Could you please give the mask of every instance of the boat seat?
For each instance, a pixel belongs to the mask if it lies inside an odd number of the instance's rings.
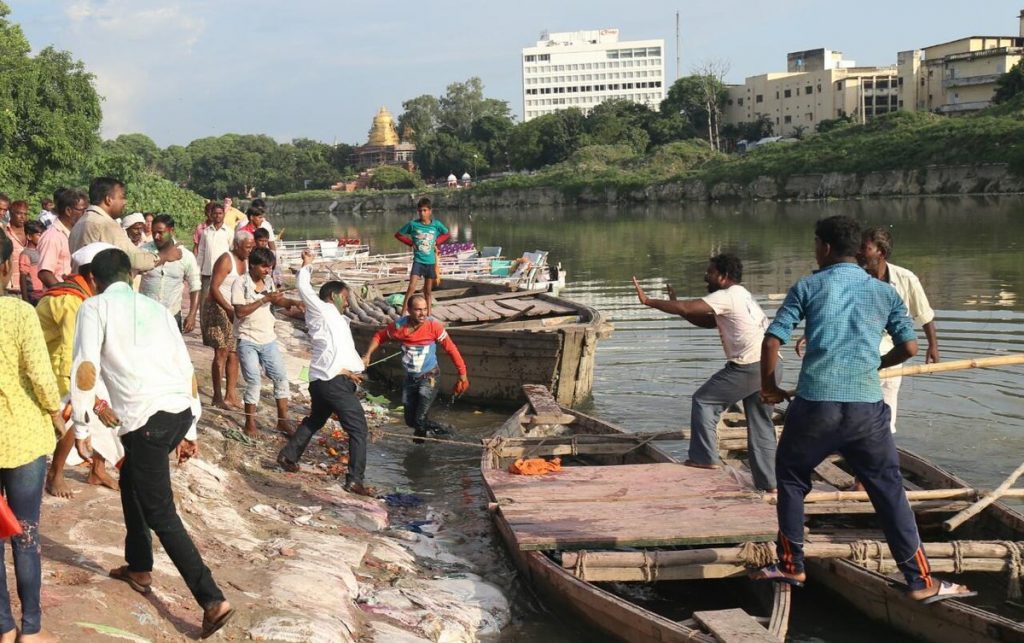
[[[752,616],[738,608],[694,612],[693,618],[703,625],[713,635],[721,641],[742,641],[746,643],[766,643],[771,642],[778,643],[776,638]]]

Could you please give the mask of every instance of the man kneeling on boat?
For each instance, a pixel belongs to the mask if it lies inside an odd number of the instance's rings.
[[[775,458],[777,440],[772,419],[772,405],[762,403],[760,396],[760,346],[768,323],[767,318],[748,290],[741,286],[742,264],[739,258],[730,254],[719,254],[710,259],[704,278],[709,295],[698,299],[678,300],[669,286],[669,300],[658,300],[647,297],[634,276],[633,281],[641,304],[669,313],[679,315],[697,327],[718,329],[727,360],[725,367],[717,372],[693,394],[691,412],[691,434],[686,465],[702,468],[717,468],[721,466],[716,429],[722,412],[742,399],[748,423],[748,449],[753,480],[757,489],[772,492],[776,489]]]
[[[818,221],[815,228],[815,255],[820,269],[794,284],[765,334],[761,354],[762,397],[766,403],[778,403],[790,396],[776,383],[775,370],[780,346],[789,340],[797,324],[805,319],[807,344],[796,393],[789,406],[777,453],[778,496],[777,513],[779,529],[777,553],[781,563],[755,571],[751,578],[802,585],[805,579],[803,544],[804,530],[804,498],[811,489],[811,475],[815,467],[833,452],[839,452],[863,486],[880,521],[892,556],[907,582],[909,597],[925,603],[977,595],[966,587],[932,578],[913,512],[904,490],[897,449],[890,428],[890,409],[883,400],[878,369],[898,365],[918,353],[915,331],[906,306],[894,288],[864,272],[855,261],[862,237],[859,224],[849,217],[835,216]],[[892,338],[894,347],[879,360],[878,343],[884,329]]]
[[[404,418],[407,425],[414,429],[414,434],[419,438],[427,436],[428,432],[439,436],[451,433],[445,426],[428,418],[427,414],[438,393],[440,374],[436,348],[438,344],[447,352],[459,373],[459,379],[454,388],[454,395],[462,395],[469,387],[466,365],[457,347],[440,322],[429,316],[426,297],[414,294],[408,301],[409,314],[381,329],[374,335],[363,357],[363,364],[368,367],[372,356],[379,346],[390,340],[401,342],[403,355],[402,360],[406,373],[403,389]]]

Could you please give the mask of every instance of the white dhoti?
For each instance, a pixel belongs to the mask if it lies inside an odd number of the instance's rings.
[[[898,405],[898,397],[902,379],[902,375],[897,377],[883,378],[881,384],[883,395],[883,401],[890,407],[891,415],[890,427],[892,433],[896,433],[896,421]]]
[[[124,448],[115,430],[105,426],[95,413],[89,413],[90,421],[88,425],[90,436],[91,449],[112,465],[117,464],[124,456]],[[83,462],[76,449],[72,449],[65,463],[70,466],[76,466]],[[101,399],[108,399],[106,390],[101,381],[97,383],[96,388],[97,396]],[[69,431],[75,431],[75,424],[69,420],[66,425]],[[69,402],[69,396],[64,398],[62,407]]]

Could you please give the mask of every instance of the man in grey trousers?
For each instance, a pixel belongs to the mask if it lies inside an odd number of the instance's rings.
[[[775,466],[776,435],[772,420],[772,407],[760,401],[760,348],[768,322],[767,317],[748,291],[740,283],[742,276],[742,262],[733,254],[720,254],[711,258],[704,278],[710,295],[699,299],[678,300],[670,287],[668,300],[652,299],[646,296],[635,277],[633,281],[641,304],[681,317],[700,328],[717,328],[728,360],[724,368],[716,373],[693,394],[691,413],[691,435],[686,465],[702,468],[720,468],[716,429],[721,413],[730,406],[742,400],[748,423],[748,446],[750,467],[755,485],[759,490],[772,492],[776,489]]]

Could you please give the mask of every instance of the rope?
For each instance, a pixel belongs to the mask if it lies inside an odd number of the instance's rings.
[[[773,564],[776,560],[776,553],[773,543],[744,542],[740,547],[739,556],[743,563],[748,568],[759,569]]]
[[[578,552],[576,563],[574,567],[574,573],[577,578],[586,580],[586,564],[585,559],[589,552],[582,550]]]
[[[644,582],[657,582],[658,570],[657,564],[648,551],[644,550],[643,552],[644,560],[642,567]]]
[[[882,571],[884,562],[885,552],[882,547],[883,542],[875,540],[857,540],[849,544],[851,559],[854,563],[864,567],[870,569],[869,564],[874,557],[876,571]]]
[[[493,447],[481,443],[437,438],[423,437],[412,435],[389,432],[370,428],[371,441],[376,442],[381,438],[396,438],[406,440],[420,440],[443,444],[447,444],[480,449],[485,450],[491,450]]]
[[[1008,562],[1008,573],[1007,600],[1018,601],[1022,598],[1021,585],[1021,577],[1024,570],[1024,563],[1022,563],[1022,550],[1024,550],[1024,543],[1017,543],[1010,541],[997,541],[1006,547],[1010,555],[1010,559]]]
[[[959,574],[963,573],[963,564],[962,543],[958,539],[951,542],[953,553],[954,574]]]

